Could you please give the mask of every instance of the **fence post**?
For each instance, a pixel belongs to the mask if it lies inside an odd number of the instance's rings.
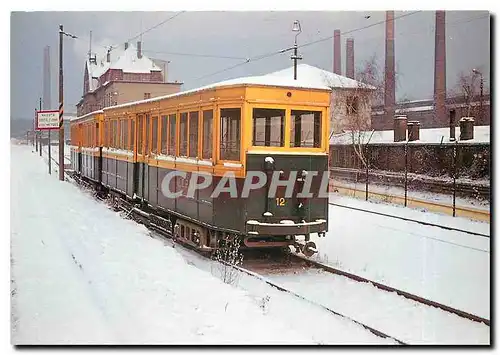
[[[405,147],[405,169],[404,188],[404,206],[407,207],[407,181],[408,163],[408,142],[406,142]]]
[[[365,149],[365,164],[366,168],[365,185],[365,200],[368,201],[368,191],[369,167],[368,169],[369,163],[368,144],[366,144]]]
[[[457,165],[457,148],[458,140],[456,140],[453,149],[453,217],[456,217],[456,185]]]

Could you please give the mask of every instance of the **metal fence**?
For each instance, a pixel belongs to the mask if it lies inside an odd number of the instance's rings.
[[[330,150],[330,171],[331,183],[334,190],[369,200],[374,199],[383,200],[408,206],[428,208],[431,204],[438,209],[448,207],[452,215],[456,217],[458,210],[463,216],[463,211],[467,209],[489,211],[490,195],[490,144],[464,143],[427,144],[408,142],[390,144],[366,144],[361,151],[367,164],[363,164],[352,145],[331,145]]]

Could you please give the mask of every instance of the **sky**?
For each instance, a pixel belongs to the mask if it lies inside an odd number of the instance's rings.
[[[76,112],[76,104],[82,96],[84,66],[90,42],[89,34],[92,30],[92,50],[103,56],[109,46],[122,46],[128,40],[134,44],[140,39],[145,54],[151,58],[168,60],[168,80],[182,82],[182,91],[228,79],[244,76],[264,74],[291,66],[290,52],[269,56],[243,64],[246,58],[254,58],[279,51],[293,45],[295,34],[291,31],[294,20],[300,20],[302,32],[297,38],[299,46],[313,42],[317,42],[298,49],[304,63],[333,71],[333,30],[341,29],[342,73],[345,73],[345,41],[348,36],[354,38],[355,68],[360,69],[374,54],[381,70],[384,66],[385,24],[375,24],[386,19],[383,11],[338,11],[280,12],[276,11],[242,12],[177,11],[173,12],[12,12],[10,21],[11,119],[31,118],[42,92],[43,48],[50,45],[51,65],[51,108],[58,109],[58,90],[59,24],[63,24],[65,31],[77,36],[77,39],[64,37],[64,92],[65,112]],[[432,98],[434,74],[434,29],[435,19],[433,11],[395,11],[395,42],[397,79],[396,100]],[[470,73],[473,68],[480,68],[484,74],[485,86],[489,88],[490,56],[490,24],[489,13],[485,11],[446,11],[447,89],[453,91],[461,72]],[[119,53],[116,49],[111,51],[112,57]]]

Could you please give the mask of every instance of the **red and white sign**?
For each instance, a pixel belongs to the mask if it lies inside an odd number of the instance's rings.
[[[36,127],[37,130],[48,130],[59,129],[59,111],[55,110],[46,110],[37,112]]]

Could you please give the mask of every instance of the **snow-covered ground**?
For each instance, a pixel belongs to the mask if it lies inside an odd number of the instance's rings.
[[[329,210],[329,231],[325,238],[312,237],[320,251],[311,258],[341,269],[418,295],[485,318],[490,320],[490,238],[467,234],[419,224],[330,205]],[[329,202],[396,215],[481,233],[489,234],[489,224],[414,210],[362,201],[332,193]]]
[[[348,319],[334,315],[313,303],[320,304],[411,344],[490,344],[488,327],[377,289],[372,286],[322,272],[307,270],[293,274],[272,274],[269,278],[309,299],[310,303],[278,290],[248,275],[241,274],[233,286],[225,284],[217,278],[217,264],[165,241],[134,222],[126,220],[73,185],[46,174],[46,161],[33,152],[31,146],[12,146],[11,187],[12,344],[82,344],[86,343],[137,344],[149,343],[162,344],[393,344],[394,340],[379,338]],[[313,258],[342,269],[490,319],[490,238],[468,235],[338,207],[329,206],[329,232],[326,238],[314,238],[320,251]],[[490,224],[387,205],[367,202],[332,194],[332,202],[488,234]]]
[[[408,188],[407,197],[426,201],[430,201],[449,205],[451,206],[453,202],[453,195],[426,191],[421,191]],[[462,197],[456,196],[456,206],[465,207],[490,211],[490,202],[482,199],[475,199],[471,197]],[[397,186],[383,185],[370,182],[368,187],[368,191],[404,197],[404,188]],[[365,183],[359,182],[357,183],[343,179],[336,178],[332,181],[335,186],[355,188],[364,191],[365,189]]]
[[[393,344],[393,340],[379,338],[357,324],[254,280],[255,286],[248,290],[226,284],[210,273],[195,267],[178,253],[177,248],[165,247],[161,241],[151,238],[146,228],[123,218],[75,186],[47,174],[45,163],[30,147],[12,145],[11,150],[12,157],[11,176],[11,224],[12,344],[19,344],[246,344]]]

